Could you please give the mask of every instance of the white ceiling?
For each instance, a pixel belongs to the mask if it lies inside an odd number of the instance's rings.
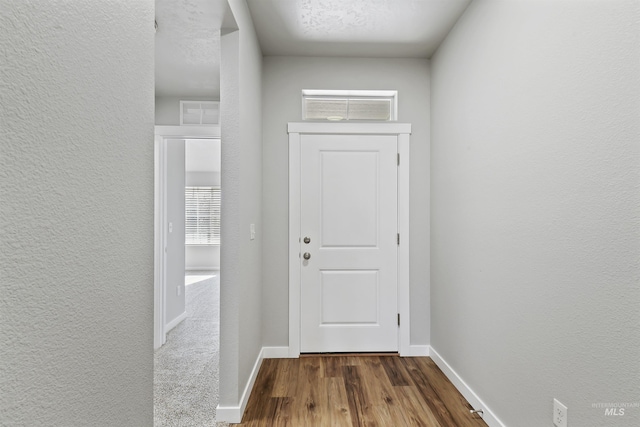
[[[155,37],[155,78],[156,96],[206,97],[219,100],[220,60],[220,44],[219,31],[224,14],[226,2],[221,0],[156,0],[156,20],[158,27]]]
[[[383,57],[430,57],[472,0],[247,0],[258,37],[264,55]],[[226,0],[156,0],[156,19],[158,26],[156,37],[156,96],[204,97],[219,100],[220,39],[219,32],[227,5]]]
[[[264,55],[337,56],[373,57],[430,57],[472,0],[247,0]]]

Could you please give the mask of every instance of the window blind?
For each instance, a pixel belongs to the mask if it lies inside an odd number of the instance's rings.
[[[305,98],[304,103],[304,120],[365,120],[388,121],[391,119],[391,99],[355,99]]]
[[[186,245],[220,245],[220,218],[221,192],[219,187],[185,187],[185,223]]]
[[[361,90],[306,90],[302,90],[302,114],[303,120],[325,120],[334,121],[347,120],[370,121],[397,121],[397,91]]]

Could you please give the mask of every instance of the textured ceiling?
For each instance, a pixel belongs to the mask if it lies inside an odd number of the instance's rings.
[[[405,57],[430,57],[472,0],[247,0],[264,55],[343,56]]]
[[[156,19],[158,26],[155,38],[156,78],[156,96],[183,96],[219,98],[220,59],[220,45],[219,30],[224,13],[224,1],[218,0],[156,0]]]
[[[262,50],[264,55],[382,57],[430,57],[472,0],[247,0]],[[156,0],[156,19],[158,26],[156,37],[156,96],[204,97],[219,99],[220,40],[219,31],[227,5],[226,0]]]

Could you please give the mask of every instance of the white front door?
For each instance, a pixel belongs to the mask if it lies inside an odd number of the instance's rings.
[[[309,135],[300,135],[300,199],[301,203],[300,236],[301,287],[300,291],[301,325],[300,352],[377,352],[398,350],[397,299],[397,163],[398,137],[394,135]]]

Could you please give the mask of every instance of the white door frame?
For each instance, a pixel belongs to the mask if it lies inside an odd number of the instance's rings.
[[[398,249],[398,312],[401,318],[398,337],[398,348],[401,356],[410,355],[410,307],[409,284],[409,144],[412,124],[389,122],[391,123],[339,123],[297,122],[288,124],[289,142],[289,357],[297,359],[300,355],[300,311],[301,307],[300,294],[301,279],[300,260],[300,214],[301,210],[300,185],[301,170],[300,165],[300,136],[304,134],[353,134],[398,135],[398,150],[400,162],[398,169],[398,231],[400,238]]]
[[[220,126],[155,126],[154,151],[154,277],[154,349],[161,347],[166,341],[166,312],[165,299],[166,277],[166,255],[167,227],[162,227],[166,222],[167,158],[167,139],[206,139],[220,138]]]

